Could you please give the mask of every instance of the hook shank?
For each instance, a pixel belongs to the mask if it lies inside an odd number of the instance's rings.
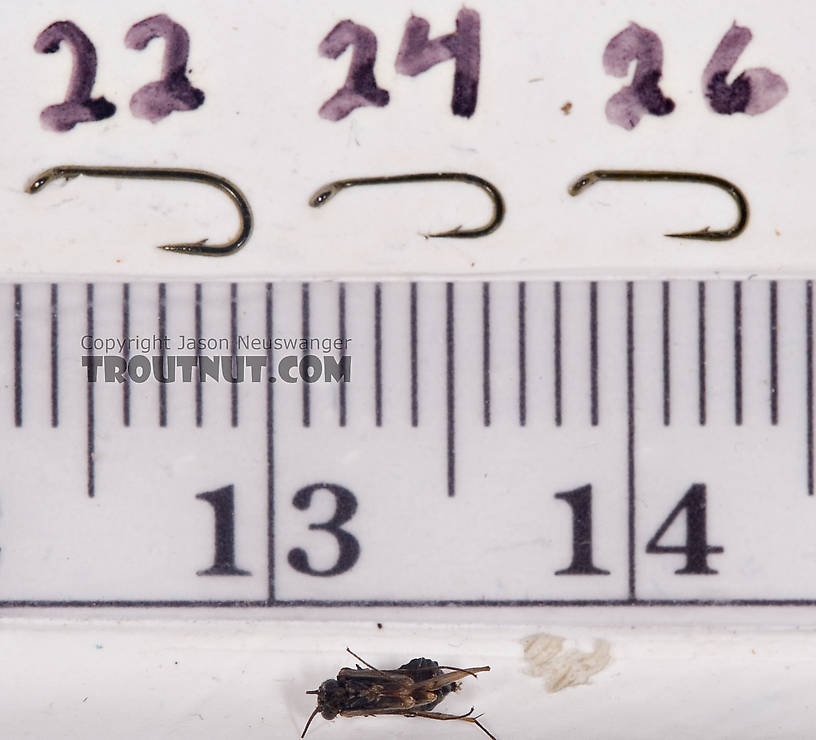
[[[215,187],[229,196],[239,213],[240,219],[240,227],[237,235],[228,243],[217,245],[206,245],[206,238],[197,242],[162,245],[158,247],[168,251],[207,256],[223,256],[235,253],[246,243],[251,233],[253,221],[250,206],[245,196],[235,184],[223,177],[206,171],[191,169],[140,167],[112,167],[65,165],[51,168],[43,172],[34,179],[25,190],[31,194],[37,193],[54,180],[61,178],[69,180],[82,175],[90,177],[165,180],[197,182]]]
[[[569,195],[576,196],[585,189],[600,181],[606,180],[619,181],[653,181],[698,183],[717,187],[729,194],[735,201],[738,211],[738,221],[726,230],[711,230],[707,228],[690,232],[666,234],[667,237],[714,241],[721,241],[733,239],[743,232],[748,222],[749,210],[747,199],[738,187],[726,179],[709,174],[688,172],[636,170],[597,170],[581,175],[568,189]]]
[[[465,238],[475,238],[485,236],[496,230],[502,222],[505,214],[505,205],[501,193],[495,185],[480,177],[469,173],[457,172],[436,172],[399,175],[353,178],[337,180],[318,189],[309,200],[309,205],[313,207],[321,207],[339,192],[350,187],[365,185],[396,184],[435,181],[446,181],[461,182],[477,186],[486,192],[493,205],[493,213],[489,222],[481,227],[473,229],[463,229],[459,226],[451,230],[425,235],[429,237]]]

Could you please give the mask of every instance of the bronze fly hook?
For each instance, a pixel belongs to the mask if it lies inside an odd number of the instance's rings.
[[[37,193],[50,182],[59,178],[72,179],[81,175],[93,177],[145,179],[188,181],[206,184],[217,188],[229,196],[239,212],[240,220],[239,232],[230,242],[216,245],[206,245],[206,238],[197,242],[161,245],[160,249],[189,254],[211,256],[222,256],[234,254],[247,242],[252,229],[252,214],[247,200],[238,187],[227,179],[213,173],[190,169],[140,167],[107,167],[66,165],[50,168],[36,177],[26,189],[28,193]]]
[[[666,234],[668,237],[700,240],[721,241],[735,238],[745,229],[749,216],[748,203],[742,191],[732,183],[722,178],[707,174],[688,172],[636,170],[596,170],[580,176],[567,190],[574,197],[588,187],[602,180],[625,181],[653,181],[698,183],[715,186],[727,192],[735,201],[738,211],[738,221],[726,230],[711,230],[707,227],[698,231]]]
[[[455,172],[436,172],[389,176],[353,178],[334,181],[318,189],[309,200],[309,205],[316,207],[322,206],[343,189],[363,185],[394,184],[433,181],[450,181],[468,183],[482,188],[490,198],[493,205],[493,213],[489,222],[480,228],[464,229],[460,226],[447,231],[424,235],[428,237],[474,238],[488,235],[498,228],[502,222],[505,212],[504,201],[498,189],[490,182],[478,176],[467,173]]]

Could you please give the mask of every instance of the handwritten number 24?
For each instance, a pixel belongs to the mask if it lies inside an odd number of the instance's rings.
[[[417,16],[411,16],[407,22],[395,64],[398,74],[416,77],[439,63],[453,59],[455,63],[451,108],[454,115],[470,118],[476,110],[480,70],[480,16],[476,11],[463,7],[456,16],[456,31],[431,39],[429,21]],[[349,46],[353,48],[348,73],[343,85],[320,107],[319,116],[331,121],[340,121],[357,108],[366,106],[385,107],[390,101],[389,93],[377,85],[374,72],[377,50],[377,36],[368,28],[347,19],[337,24],[320,43],[318,50],[321,56],[336,60]]]

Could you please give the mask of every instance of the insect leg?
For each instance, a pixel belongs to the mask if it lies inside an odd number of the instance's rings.
[[[458,720],[472,723],[479,727],[491,740],[497,740],[497,738],[493,735],[478,721],[478,717],[471,717],[469,716],[474,710],[473,706],[468,713],[461,715],[453,715],[444,713],[436,712],[410,711],[405,713],[405,716],[414,717],[423,717],[438,720]]]

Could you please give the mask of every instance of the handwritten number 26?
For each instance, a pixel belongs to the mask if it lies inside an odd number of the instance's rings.
[[[632,82],[610,98],[606,106],[606,116],[609,121],[628,130],[635,128],[644,115],[663,116],[673,112],[675,103],[663,94],[658,84],[662,75],[663,53],[662,43],[656,33],[632,23],[611,40],[604,51],[603,62],[607,74],[622,77],[626,75],[631,62],[636,61]],[[752,38],[750,29],[735,24],[723,37],[705,68],[702,79],[704,94],[712,110],[723,115],[742,113],[753,116],[766,112],[778,104],[789,92],[784,78],[763,67],[745,70],[730,83],[725,80]]]

